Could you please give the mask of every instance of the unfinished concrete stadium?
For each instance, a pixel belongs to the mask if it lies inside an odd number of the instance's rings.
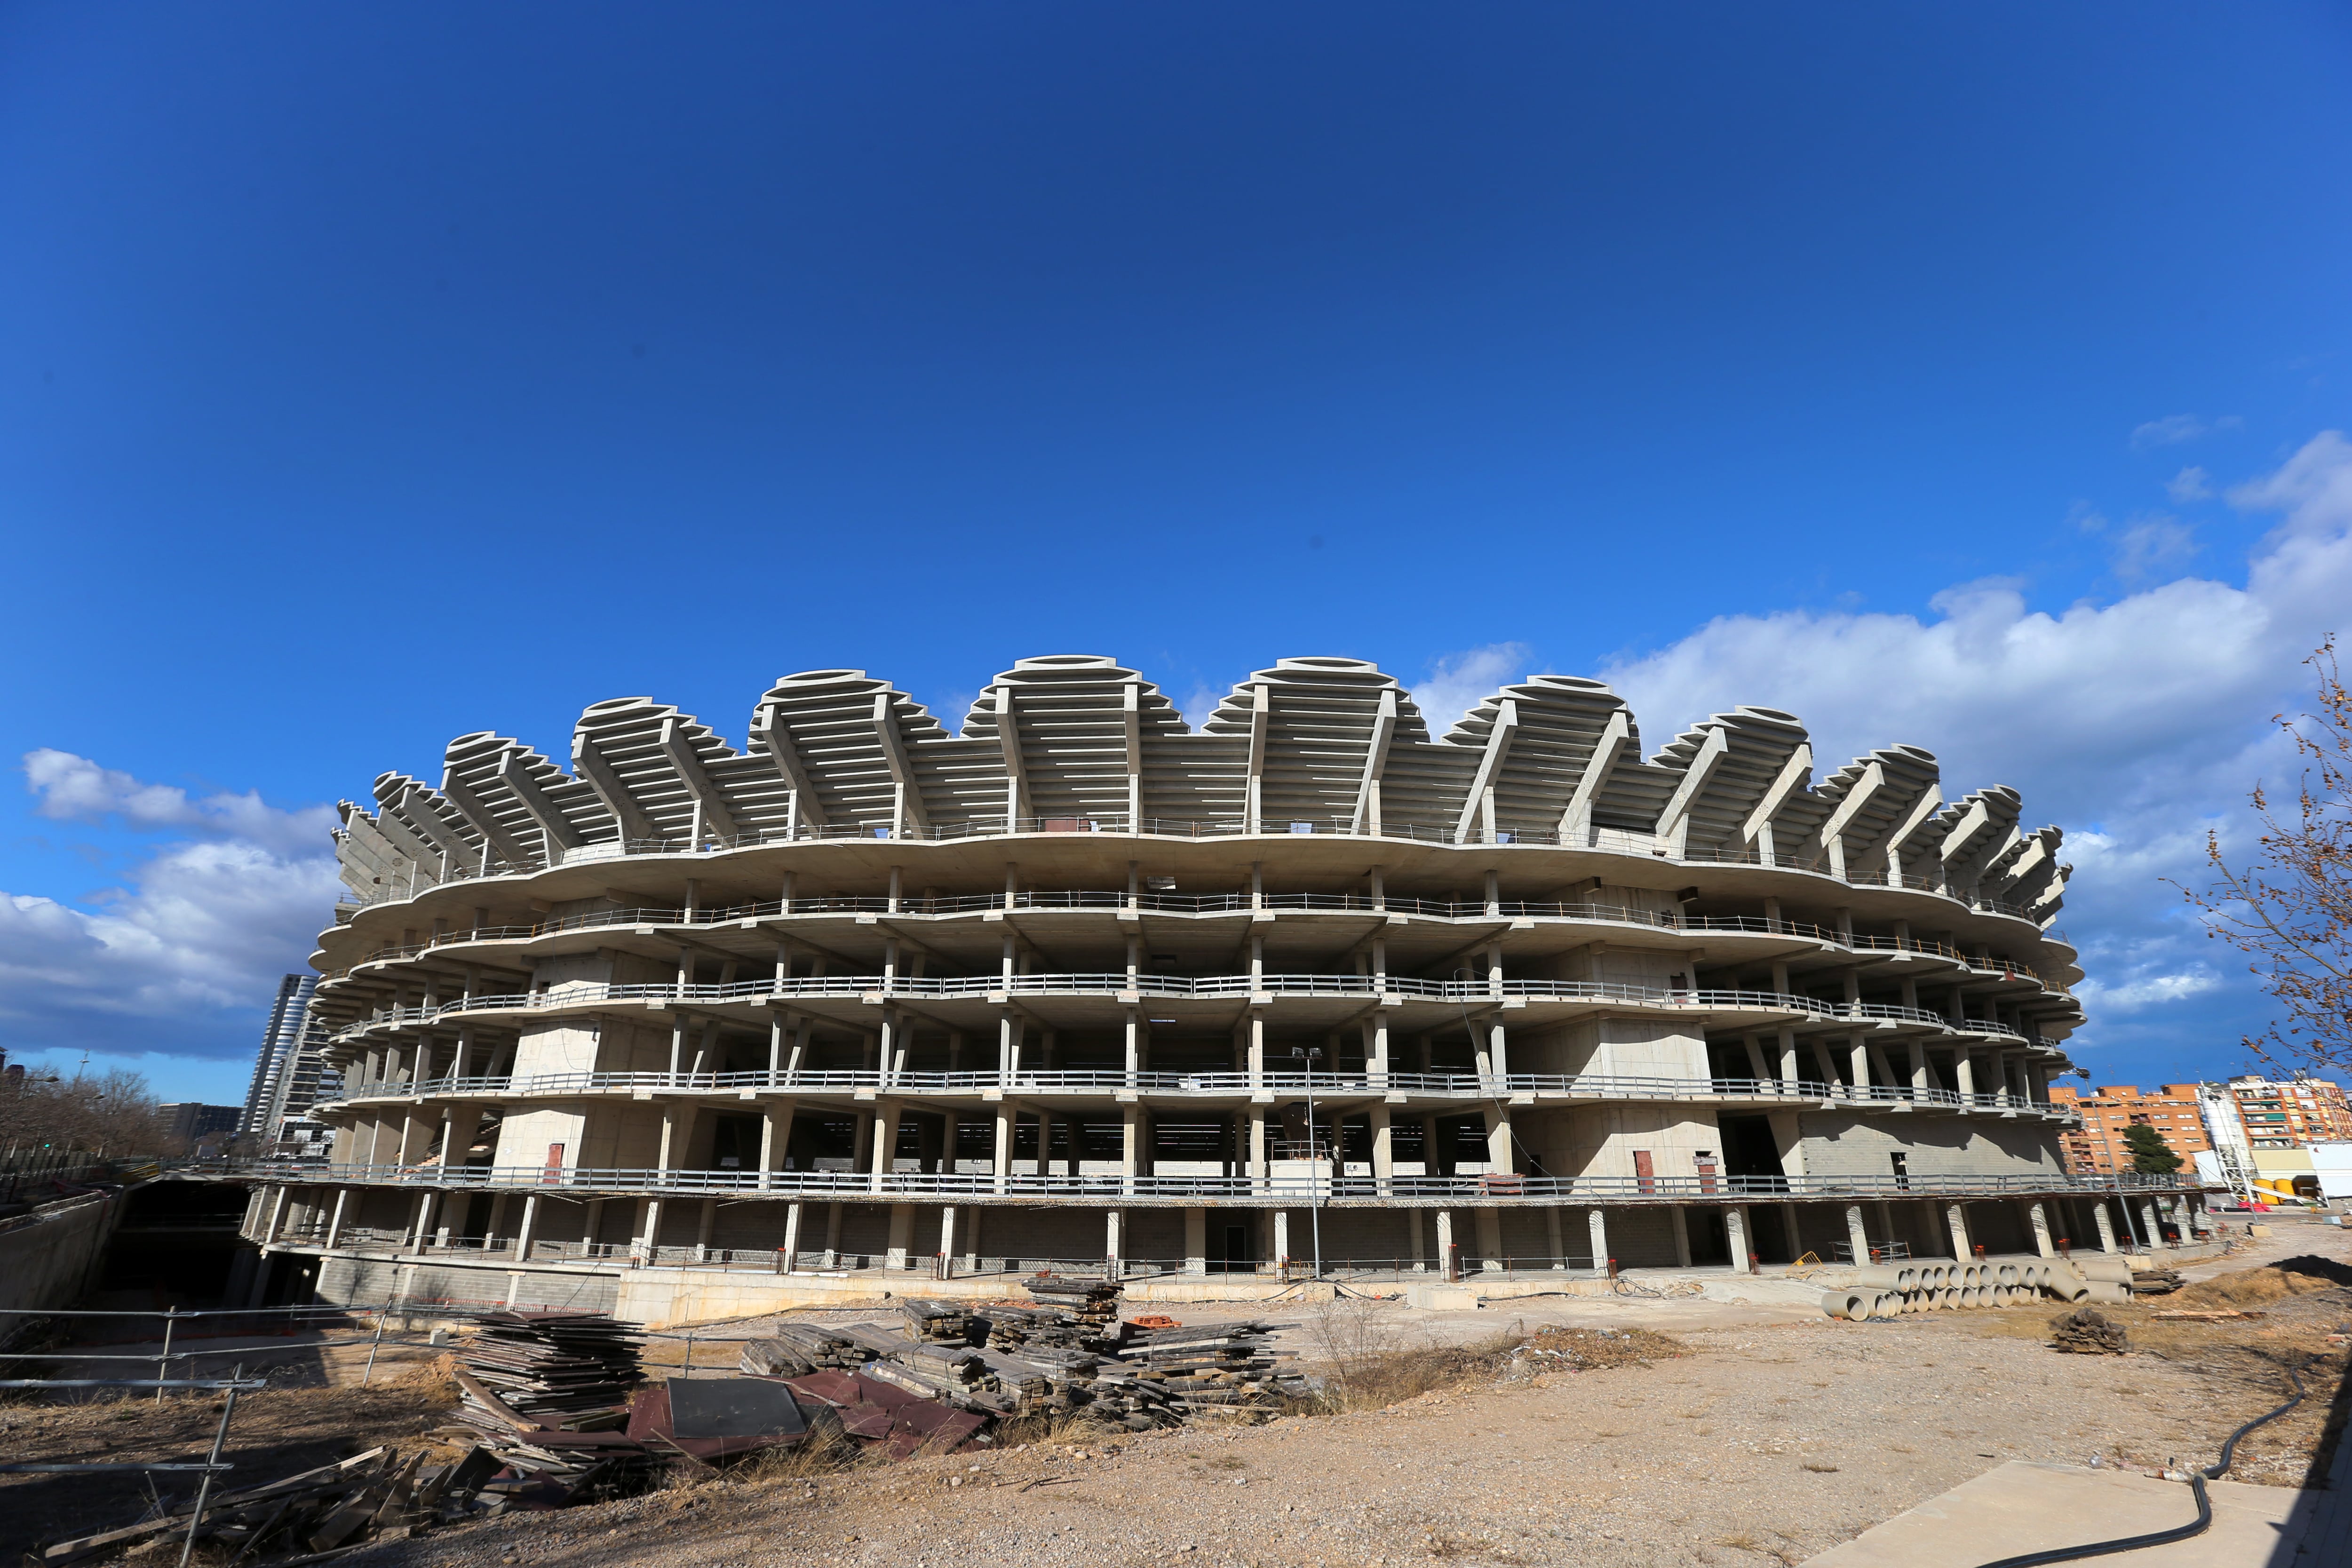
[[[1286,658],[1241,682],[1196,731],[1155,685],[1108,658],[1024,658],[983,689],[956,733],[889,682],[850,669],[790,675],[759,698],[740,749],[677,709],[634,697],[588,708],[562,762],[487,731],[451,742],[438,784],[388,772],[339,832],[346,901],[313,958],[331,1047],[332,1163],[288,1166],[255,1192],[246,1231],[322,1298],[604,1308],[659,1321],[918,1287],[924,1295],[1002,1289],[1006,1273],[1108,1266],[1142,1300],[1273,1292],[1297,1278],[1455,1279],[1500,1294],[1619,1271],[2038,1250],[2181,1225],[2193,1182],[2066,1175],[2048,1089],[2080,1016],[2075,952],[2053,927],[2066,878],[2057,828],[2024,829],[2013,789],[1945,797],[1931,752],[1894,744],[1817,778],[1805,727],[1767,708],[1715,714],[1646,756],[1633,714],[1601,682],[1544,675],[1497,690],[1437,738],[1395,679],[1349,658]]]

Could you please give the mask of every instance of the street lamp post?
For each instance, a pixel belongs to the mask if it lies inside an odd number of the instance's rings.
[[[1320,1048],[1293,1047],[1292,1057],[1302,1063],[1306,1078],[1308,1117],[1308,1151],[1311,1157],[1316,1150],[1318,1121],[1312,1083],[1313,1063],[1320,1058]],[[1319,1183],[1310,1188],[1310,1208],[1314,1257],[1314,1278],[1319,1279],[1322,1272],[1319,1225],[1319,1214],[1321,1204],[1321,1187]]]

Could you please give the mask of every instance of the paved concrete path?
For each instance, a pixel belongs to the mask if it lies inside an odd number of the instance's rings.
[[[2194,1520],[2194,1498],[2187,1486],[2116,1471],[2014,1460],[1998,1467],[1806,1562],[1805,1568],[1972,1568],[2012,1555],[2167,1529]],[[2183,1542],[2084,1560],[2122,1568],[2285,1568],[2289,1563],[2342,1562],[2324,1556],[2298,1558],[2285,1531],[2309,1516],[2297,1502],[2318,1494],[2223,1481],[2210,1484],[2215,1519],[2209,1531]]]

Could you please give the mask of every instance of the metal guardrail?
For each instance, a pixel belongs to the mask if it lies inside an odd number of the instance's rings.
[[[1728,1078],[1703,1079],[1603,1075],[1283,1072],[1048,1069],[1013,1072],[892,1073],[870,1068],[701,1073],[592,1072],[380,1081],[347,1087],[340,1101],[486,1094],[512,1099],[652,1092],[738,1096],[745,1091],[780,1093],[887,1090],[905,1095],[1104,1093],[1122,1091],[1240,1098],[1259,1092],[1339,1096],[1390,1093],[1480,1100],[1525,1094],[1609,1100],[1733,1100],[1808,1105],[1912,1106],[2074,1116],[2072,1109],[2001,1093],[1969,1093],[1934,1088]]]
[[[929,920],[992,912],[1126,911],[1191,916],[1294,912],[1400,914],[1459,921],[1561,919],[1700,933],[1797,937],[1853,952],[1909,952],[1962,963],[1974,973],[2030,981],[2063,994],[2030,967],[2011,961],[1969,954],[1950,944],[1915,939],[1863,935],[1807,922],[1748,916],[1702,916],[1586,902],[1521,900],[1443,900],[1324,893],[1184,895],[1138,892],[1034,890],[937,898],[835,897],[780,900],[713,907],[638,907],[580,912],[538,922],[471,927],[442,932],[425,942],[381,946],[327,977],[341,978],[365,965],[417,957],[443,947],[490,942],[527,941],[586,930],[675,926],[690,929],[798,917],[850,914]]]
[[[231,1171],[231,1174],[263,1175],[282,1185],[387,1185],[425,1190],[835,1198],[1025,1197],[1106,1202],[1129,1198],[1310,1201],[1452,1199],[1470,1203],[1652,1199],[1724,1202],[1736,1199],[1989,1197],[2036,1194],[2112,1194],[2120,1190],[2181,1191],[2198,1187],[2195,1177],[2086,1177],[2057,1173],[2008,1176],[1909,1175],[1564,1177],[1502,1173],[1448,1175],[1158,1175],[818,1171],[717,1171],[529,1166],[456,1168],[340,1164],[273,1172]]]
[[[1810,1021],[1904,1024],[2029,1044],[2019,1031],[1990,1020],[1950,1017],[1927,1009],[1879,1004],[1833,1004],[1800,994],[1707,988],[1679,990],[1589,981],[1517,980],[1434,981],[1396,975],[1305,974],[1239,974],[1185,977],[1118,973],[925,977],[882,975],[782,977],[722,984],[570,982],[528,992],[461,996],[431,1005],[384,1009],[332,1035],[332,1044],[348,1044],[376,1029],[434,1025],[444,1019],[491,1013],[541,1013],[627,1002],[648,1004],[754,1004],[824,997],[876,1005],[905,1001],[975,1000],[1062,995],[1143,1002],[1333,997],[1475,1005],[1506,1000],[1591,1002],[1689,1012],[1790,1013]]]

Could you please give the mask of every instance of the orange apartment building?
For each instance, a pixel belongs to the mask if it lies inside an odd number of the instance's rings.
[[[2053,1085],[2047,1090],[2052,1103],[2079,1111],[2082,1124],[2062,1131],[2062,1147],[2069,1172],[2079,1174],[2106,1174],[2132,1169],[2125,1130],[2137,1123],[2155,1127],[2186,1170],[2193,1169],[2195,1153],[2212,1148],[2199,1107],[2197,1084],[2166,1085],[2146,1094],[2135,1086],[2101,1086],[2086,1093]]]
[[[2252,1147],[2259,1149],[2306,1148],[2316,1142],[2352,1142],[2352,1109],[2340,1084],[2300,1076],[2288,1080],[2270,1080],[2252,1076],[2234,1078],[2228,1082]]]

